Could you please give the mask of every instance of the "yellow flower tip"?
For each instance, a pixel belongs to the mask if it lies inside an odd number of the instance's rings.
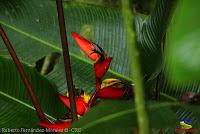
[[[87,103],[88,103],[91,96],[84,91],[84,93],[80,95],[84,100],[86,104]],[[69,93],[66,93],[65,96],[69,97]]]
[[[65,96],[69,97],[69,93],[67,92]]]
[[[81,115],[77,114],[78,120],[82,117]]]
[[[117,79],[113,78],[108,78],[104,80],[103,80],[101,85],[101,89],[102,88],[109,86],[112,86],[116,84],[121,83],[121,81]]]
[[[83,98],[86,104],[87,103],[88,103],[90,99],[91,96],[85,92],[83,93],[85,94],[81,95],[82,98],[83,96]]]

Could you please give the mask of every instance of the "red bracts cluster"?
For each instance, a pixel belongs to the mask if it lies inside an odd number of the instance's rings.
[[[74,32],[71,33],[76,42],[81,49],[91,60],[95,61],[94,66],[95,75],[96,79],[100,79],[104,76],[108,69],[112,60],[112,57],[107,57],[107,55],[103,50],[102,48],[95,44],[90,42],[81,36]],[[97,49],[98,47],[99,51]]]
[[[83,116],[88,109],[88,103],[84,98],[83,96],[77,96],[75,100],[76,104],[77,108],[76,106],[77,114],[78,114],[82,116]],[[61,95],[59,95],[60,100],[70,109],[70,104],[69,97]]]
[[[84,93],[83,95],[77,96],[75,101],[76,101],[77,114],[81,116],[83,116],[85,114],[89,107],[88,104],[88,102],[90,98],[90,96]],[[43,122],[39,122],[38,125],[44,128],[48,128],[53,130],[51,131],[58,132],[62,132],[63,130],[64,129],[69,128],[71,126],[72,120],[70,119],[64,122],[52,124],[45,123]],[[70,104],[69,97],[67,96],[61,95],[60,93],[59,97],[62,102],[70,109]]]
[[[125,96],[132,96],[133,94],[132,90],[132,86],[128,84],[126,84],[116,79],[105,79],[102,84],[102,79],[105,74],[108,70],[111,62],[112,61],[112,57],[108,57],[101,47],[93,43],[92,43],[81,36],[74,32],[71,33],[76,42],[81,49],[88,57],[94,61],[95,61],[94,65],[94,69],[96,81],[96,90],[98,90],[98,93],[96,94],[98,98],[111,99],[119,99],[124,97]],[[105,83],[113,83],[103,87],[100,85],[104,84],[105,86]],[[97,50],[98,49],[100,50]]]
[[[132,86],[129,84],[127,84],[117,79],[106,79],[102,82],[101,87],[98,91],[96,95],[97,98],[106,99],[121,99],[132,96],[133,94],[132,90]]]
[[[101,61],[101,60],[95,63],[94,64],[95,76],[97,80],[98,78],[98,80],[102,78],[104,76],[108,69],[112,60],[112,57],[106,57],[105,59]]]
[[[129,97],[133,95],[132,86],[131,84],[128,84],[117,79],[110,78],[102,81],[102,79],[108,70],[111,62],[112,61],[112,57],[108,57],[101,47],[85,39],[85,38],[78,34],[74,32],[70,33],[74,39],[83,52],[92,60],[94,61],[94,71],[96,82],[96,89],[94,93],[91,97],[87,95],[81,95],[76,97],[76,103],[77,109],[76,107],[77,113],[81,116],[83,116],[91,105],[91,104],[88,103],[94,103],[98,98],[101,99],[120,99]],[[41,122],[38,125],[45,128],[56,129],[61,130],[65,128],[69,128],[71,124],[71,120],[69,120],[69,121],[61,123],[55,124],[48,124]],[[69,97],[63,95],[59,95],[60,100],[70,109],[70,104]]]
[[[125,97],[129,97],[133,95],[132,88],[133,87],[123,88],[118,88],[110,86],[108,87],[107,87],[100,89],[97,95],[98,98],[109,99],[123,99]]]

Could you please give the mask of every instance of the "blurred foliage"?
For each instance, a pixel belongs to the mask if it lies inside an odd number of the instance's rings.
[[[120,0],[62,0],[67,3],[79,4],[77,3],[87,4],[102,6],[110,8],[119,8],[120,6]]]
[[[199,1],[197,0],[193,0],[192,2],[185,0],[179,2],[178,7],[175,13],[175,16],[169,30],[168,35],[168,40],[167,44],[169,44],[168,53],[167,52],[168,69],[166,70],[169,74],[167,75],[171,78],[170,79],[181,82],[188,82],[186,83],[197,81],[195,82],[200,81],[200,59],[199,61],[200,53],[200,46],[199,44],[200,40],[199,35],[200,37],[200,24],[199,13],[200,9],[198,5],[199,5]]]
[[[150,14],[152,10],[153,10],[155,6],[156,0],[133,0],[133,4],[134,6],[136,11],[140,13],[146,14]]]
[[[74,1],[70,0],[64,0],[64,2],[77,3],[77,4],[79,3],[90,4],[94,5],[103,6],[109,8],[119,8],[120,10],[121,6],[121,1],[119,0],[72,0]],[[155,5],[155,1],[157,0],[132,0],[131,2],[133,7],[134,7],[137,12],[145,14],[150,14],[150,13],[153,9]]]

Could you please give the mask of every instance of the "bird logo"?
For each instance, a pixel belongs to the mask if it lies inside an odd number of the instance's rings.
[[[192,125],[190,125],[184,122],[185,121],[180,121],[181,130],[182,129],[191,129],[192,127]]]

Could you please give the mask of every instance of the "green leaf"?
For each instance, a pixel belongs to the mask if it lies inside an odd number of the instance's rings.
[[[111,67],[106,77],[116,77],[122,79],[130,80],[130,73],[129,62],[126,43],[126,36],[124,32],[122,16],[120,11],[116,9],[105,8],[97,6],[78,4],[80,5],[72,4],[66,2],[64,5],[65,16],[67,28],[68,41],[70,45],[70,53],[73,72],[74,82],[76,86],[88,91],[92,91],[94,87],[94,77],[92,63],[87,57],[82,54],[72,38],[69,32],[74,31],[81,34],[92,41],[98,43],[110,55],[114,57]],[[3,26],[20,58],[20,60],[30,66],[35,66],[35,62],[45,56],[53,52],[61,53],[59,30],[57,21],[55,1],[49,0],[44,1],[28,0],[27,1],[21,0],[0,0],[0,22]],[[169,22],[172,9],[173,1],[161,0],[157,5],[151,16],[145,16],[139,20],[136,24],[136,29],[138,29],[138,41],[141,46],[140,50],[142,57],[144,75],[145,73],[152,75],[153,79],[155,78],[162,68],[162,50],[161,52],[162,36],[163,38]],[[62,93],[66,92],[66,85],[63,61],[61,57],[59,61],[52,73],[45,76],[51,81],[54,82]],[[0,55],[7,56],[8,54],[6,49],[2,41],[0,41]],[[171,89],[168,93],[163,90],[167,96],[174,97],[174,94],[171,94]],[[31,113],[32,112],[20,112],[24,115]],[[12,107],[11,103],[3,108]],[[0,75],[3,78],[4,71]],[[198,90],[195,86],[192,90]],[[46,103],[51,105],[55,103]],[[166,87],[167,90],[171,87]],[[176,114],[180,115],[182,114],[178,113]]]
[[[171,99],[172,100],[177,101],[182,94],[186,92],[194,92],[199,93],[199,82],[197,77],[199,77],[197,74],[199,69],[198,65],[199,63],[197,54],[199,50],[197,45],[198,39],[198,29],[199,25],[198,14],[198,9],[197,5],[198,1],[195,1],[189,5],[189,1],[182,1],[177,4],[178,8],[177,8],[173,19],[167,34],[166,50],[166,54],[167,60],[164,77],[162,78],[163,80],[161,83],[161,89],[162,95]],[[199,113],[195,112],[194,113],[194,109],[180,107],[176,110],[178,118],[183,118],[188,117],[196,119],[192,124],[194,126],[199,127],[199,123],[198,123],[200,119],[198,117]],[[196,20],[191,25],[191,20]],[[198,111],[198,108],[195,109]],[[173,131],[173,130],[168,133]]]
[[[168,77],[163,77],[161,83],[161,87],[160,87],[162,98],[167,98],[173,101],[179,101],[180,96],[185,93],[188,92],[192,92],[199,93],[200,86],[199,82],[191,82],[185,83],[174,81],[169,80]],[[188,119],[186,118],[192,119],[192,122],[190,123],[193,127],[194,129],[200,127],[199,120],[200,122],[200,114],[199,105],[185,104],[183,104],[181,105],[175,109],[174,110],[176,114],[179,119]],[[169,129],[165,131],[172,134],[172,130],[173,131],[175,130]],[[180,126],[177,122],[177,128],[181,127]],[[172,83],[173,82],[175,83]]]
[[[140,54],[141,62],[143,70],[144,75],[147,75],[148,78],[153,79],[157,76],[162,69],[163,67],[163,58],[164,40],[168,26],[171,20],[174,9],[176,5],[177,0],[161,0],[156,2],[156,5],[153,11],[143,22],[143,26],[138,32],[138,46]]]
[[[181,107],[177,107],[176,114],[180,122],[182,120],[187,120],[185,121],[189,120],[189,123],[188,124],[192,125],[192,129],[198,130],[199,126],[199,123],[197,119],[198,117],[191,113],[192,112],[187,110],[189,109],[183,108],[186,106],[179,106]],[[181,126],[180,125],[178,121],[176,127],[172,128],[170,128],[164,129],[165,134],[170,134],[174,133],[175,129],[180,129]],[[192,107],[192,110],[196,111],[199,110],[198,106],[196,107]],[[157,133],[154,134],[160,134],[160,130],[158,130]],[[198,134],[200,132],[196,131],[198,132],[194,132],[194,134]]]
[[[131,100],[120,100],[116,101],[112,100],[104,100],[104,101],[97,103],[97,105],[90,109],[86,115],[78,121],[73,124],[71,128],[81,128],[82,133],[93,133],[95,129],[96,134],[97,133],[106,133],[110,134],[119,133],[125,132],[123,133],[129,133],[134,129],[132,128],[137,127],[137,124],[136,111],[133,107],[135,103]],[[152,103],[148,103],[148,108],[150,120],[150,126],[154,128],[159,128],[172,127],[177,123],[178,119],[175,114],[171,108],[171,107],[176,105],[177,104],[164,102],[162,103],[150,102]]]
[[[190,115],[191,121],[191,123],[190,123],[193,127],[194,128],[199,128],[200,126],[200,121],[199,123],[200,119],[200,109],[198,105],[183,105],[181,106],[182,110],[183,112],[184,110],[185,115],[188,115],[186,116]]]
[[[197,70],[198,69],[192,67],[192,65],[187,62],[184,61],[185,57],[187,57],[187,55],[192,55],[194,54],[192,49],[177,48],[173,47],[174,46],[172,45],[176,43],[183,47],[184,46],[188,45],[190,48],[194,48],[194,42],[197,42],[198,38],[192,39],[188,40],[190,45],[184,40],[178,42],[174,42],[178,40],[179,40],[181,36],[185,33],[187,34],[188,33],[183,31],[194,31],[194,26],[199,25],[198,21],[195,25],[191,25],[188,26],[190,20],[189,17],[184,20],[179,19],[184,16],[192,16],[195,18],[194,14],[198,14],[193,10],[197,10],[193,6],[189,5],[188,1],[185,1],[181,3],[178,3],[180,7],[176,10],[176,15],[173,20],[169,31],[170,36],[166,35],[169,39],[170,40],[166,43],[165,50],[167,50],[168,57],[170,61],[171,62],[167,62],[171,65],[178,65],[176,66],[169,66],[175,68],[169,68],[171,69],[169,75],[168,73],[169,78],[163,77],[163,80],[160,85],[161,85],[161,94],[162,98],[167,98],[176,102],[182,93],[191,91],[195,92],[199,92],[199,84],[200,83],[195,80],[190,78],[193,77],[193,73],[191,74],[188,70],[184,72],[183,73],[183,69],[187,68],[194,69],[193,72]],[[174,2],[175,5],[176,1],[170,1],[164,0],[158,2],[157,7],[155,10],[154,14],[156,14],[153,19],[151,27],[148,28],[149,31],[153,31],[150,29],[154,28],[161,32],[157,32],[156,36],[154,32],[149,32],[149,35],[153,36],[158,37],[158,41],[154,40],[155,41],[151,41],[156,44],[162,37],[162,30],[167,28],[166,25],[161,25],[169,23],[165,21],[166,17],[163,18],[165,15],[161,15],[162,13],[163,12],[167,14],[170,10],[165,11],[169,5]],[[182,107],[179,107],[176,111],[176,115],[180,118],[184,116],[186,117],[188,116],[194,118],[194,117],[198,117],[198,113],[193,112],[191,109],[186,109]],[[176,79],[179,77],[181,79],[185,79],[187,76],[187,81],[185,81],[185,83],[176,82],[178,81],[173,79],[171,80],[170,78],[174,78],[175,74],[176,75]],[[195,59],[188,57],[189,62],[197,65],[200,62],[195,61]],[[199,117],[195,119],[197,120],[192,124],[198,126]],[[188,11],[184,10],[183,3],[188,7]],[[171,7],[171,11],[173,11],[173,6],[168,8],[170,9]],[[161,48],[162,50],[162,47],[158,45],[156,48]],[[153,63],[149,63],[153,68],[154,68],[152,64]],[[183,64],[179,64],[179,62],[185,63]],[[196,52],[199,50],[197,49],[194,51]],[[182,42],[182,45],[180,45],[180,42]],[[146,51],[150,52],[152,51],[148,50]],[[177,58],[179,58],[179,61],[177,61]],[[146,64],[146,67],[150,65]],[[154,46],[153,44],[149,47]],[[177,77],[177,73],[178,74],[180,75]],[[164,57],[166,56],[164,52]],[[193,12],[194,13],[189,13],[189,12]],[[173,58],[172,61],[170,58]],[[179,9],[183,9],[180,11]],[[148,60],[146,61],[150,61],[152,60]],[[149,62],[143,61],[147,63]],[[161,65],[161,69],[163,68]],[[198,73],[197,71],[195,75]],[[187,50],[188,52],[184,51]],[[191,9],[192,6],[192,11]],[[159,52],[161,51],[156,51]],[[169,44],[169,48],[168,47]]]
[[[70,34],[70,32],[74,31],[81,34],[94,42],[99,44],[110,56],[114,57],[108,76],[119,77],[129,79],[130,72],[126,42],[126,38],[124,35],[124,31],[122,23],[122,19],[120,11],[115,9],[108,9],[96,6],[84,5],[74,5],[66,2],[64,7],[67,29],[67,33],[70,50],[71,61],[72,65],[74,82],[76,86],[85,90],[91,91],[95,85],[92,62],[84,55],[80,51],[79,47],[75,43]],[[56,13],[56,5],[55,1],[39,1],[31,0],[27,1],[19,0],[14,1],[10,0],[5,1],[1,0],[0,11],[0,22],[3,26],[15,49],[21,60],[29,65],[34,66],[36,61],[52,52],[57,52],[61,53],[61,49],[58,24]],[[51,74],[46,75],[48,79],[54,82],[62,93],[66,92],[66,83],[64,70],[63,59],[61,58]],[[4,46],[0,48],[1,55],[6,55],[7,53]],[[4,44],[1,41],[0,44]]]
[[[174,97],[174,99],[179,99],[179,98],[183,93],[188,92],[193,92],[198,93],[200,89],[200,83],[198,82],[193,81],[193,82],[184,83],[175,81],[172,81],[165,76],[166,77],[162,78],[161,87],[161,89],[160,89],[162,93],[164,93],[172,97]]]
[[[126,37],[124,30],[122,16],[120,10],[84,4],[72,4],[72,2],[64,2],[64,9],[67,28],[67,33],[70,50],[70,53],[73,72],[74,82],[77,87],[90,91],[93,89],[95,83],[94,78],[92,63],[86,56],[82,54],[69,33],[74,31],[84,36],[90,40],[100,45],[113,59],[110,69],[107,75],[109,77],[117,77],[123,79],[130,80],[130,71]],[[22,61],[32,66],[35,66],[35,62],[45,56],[53,52],[61,53],[61,49],[58,24],[57,19],[55,1],[48,0],[46,1],[39,1],[31,0],[27,1],[19,0],[14,1],[10,0],[5,1],[0,0],[1,3],[0,8],[0,22],[4,27],[17,53]],[[139,38],[138,40],[142,58],[141,61],[147,61],[142,63],[144,74],[150,75],[159,72],[162,57],[161,55],[161,44],[163,35],[165,34],[167,24],[170,19],[171,8],[172,2],[164,6],[167,1],[163,0],[149,17],[145,16],[141,21],[139,14],[136,18],[136,27],[139,34]],[[57,65],[51,73],[47,75],[48,79],[54,82],[62,93],[66,92],[66,84],[65,75],[63,67],[63,60],[61,57]],[[8,53],[4,47],[0,49],[1,55],[5,55]],[[166,16],[169,17],[164,19],[155,15]],[[161,13],[157,13],[159,10],[157,8],[161,9]],[[0,41],[0,45],[4,43]],[[167,12],[164,10],[170,10]]]
[[[198,0],[194,0],[192,3],[186,0],[179,2],[179,6],[177,10],[176,9],[175,17],[173,20],[173,22],[170,27],[169,33],[169,38],[168,43],[170,46],[168,49],[167,57],[168,65],[168,70],[167,70],[170,78],[181,82],[186,82],[199,81],[200,79],[199,75],[200,71],[200,64],[199,60],[200,54],[199,40],[200,32],[200,23],[199,14],[198,14],[200,10],[198,4],[199,6],[199,2]],[[170,77],[171,76],[173,76],[173,78]]]
[[[12,127],[13,128],[17,128],[21,127],[30,128],[36,126],[39,121],[32,103],[27,91],[24,86],[23,82],[17,70],[15,65],[12,60],[5,58],[0,57],[0,82],[1,80],[0,89],[0,106],[1,104],[0,111],[0,124],[1,128],[3,127],[8,128]],[[56,89],[55,85],[53,85],[46,79],[42,76],[34,69],[24,64],[23,63],[23,67],[28,76],[29,79],[38,98],[40,103],[43,110],[46,114],[49,119],[54,120],[57,118],[61,117],[66,113],[68,112],[67,108],[62,104],[57,96]]]

